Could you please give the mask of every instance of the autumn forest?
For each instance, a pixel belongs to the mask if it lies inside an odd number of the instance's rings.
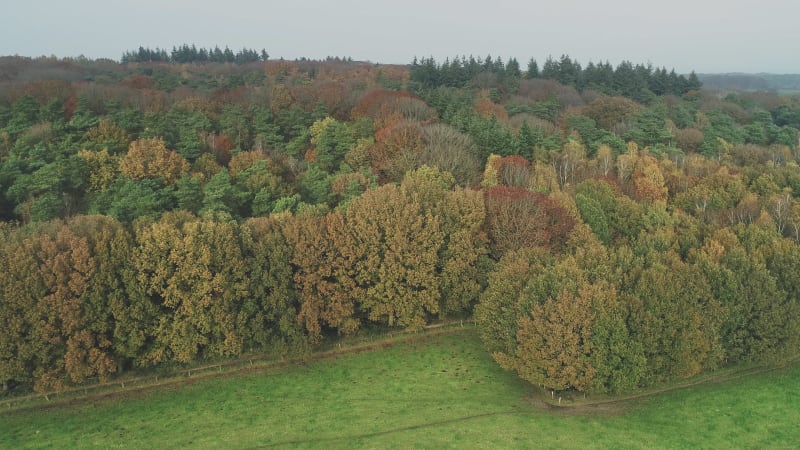
[[[324,342],[370,330],[416,330],[448,318],[475,319],[483,345],[499,364],[525,380],[552,390],[613,394],[693,376],[740,363],[782,361],[798,357],[800,331],[800,96],[707,89],[696,76],[644,64],[576,61],[567,56],[525,62],[495,57],[418,58],[406,65],[383,65],[336,57],[323,60],[271,60],[265,50],[201,49],[186,44],[171,51],[142,48],[124,53],[121,61],[44,57],[0,57],[0,380],[3,391],[32,389],[45,394],[135,369],[236,357],[252,351],[281,357],[311,353]]]

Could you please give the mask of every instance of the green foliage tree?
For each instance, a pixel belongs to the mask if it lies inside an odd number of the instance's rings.
[[[723,355],[719,341],[719,324],[723,311],[719,303],[713,296],[707,281],[696,269],[678,260],[674,254],[669,253],[664,255],[666,259],[658,262],[659,257],[652,253],[646,257],[654,262],[643,269],[630,289],[632,294],[630,327],[633,338],[641,343],[647,362],[645,379],[649,382],[688,377],[698,374],[705,368],[713,369],[721,363]]]
[[[315,147],[315,162],[320,169],[329,173],[337,170],[348,150],[355,146],[356,140],[353,132],[347,124],[336,120],[330,117],[328,117],[314,123],[310,128],[311,134],[311,142]]]
[[[232,179],[225,168],[213,176],[203,187],[203,196],[201,212],[222,212],[238,216],[242,205],[246,199],[247,193],[242,191],[238,185],[234,184]]]
[[[211,130],[211,122],[204,112],[200,110],[192,110],[176,107],[171,110],[167,115],[167,119],[170,126],[170,129],[175,131],[167,135],[169,141],[174,147],[175,151],[189,162],[193,162],[201,155],[204,146],[202,136]]]
[[[249,298],[243,301],[237,317],[237,328],[242,330],[244,349],[263,350],[280,355],[296,354],[305,350],[308,345],[307,336],[297,320],[299,307],[298,297],[294,284],[291,262],[294,250],[287,240],[282,230],[282,224],[278,220],[266,218],[252,218],[243,223],[241,227],[242,248],[247,274]]]
[[[607,246],[610,242],[611,236],[608,221],[601,205],[598,201],[593,198],[584,196],[580,193],[576,195],[576,203],[584,222],[591,227],[596,236]]]
[[[11,110],[9,119],[4,129],[12,136],[17,136],[38,122],[39,107],[31,95],[21,95],[15,102]]]
[[[88,209],[91,214],[105,214],[124,222],[129,223],[139,218],[156,218],[164,212],[174,208],[175,202],[172,191],[163,187],[158,181],[150,179],[132,180],[124,177],[120,177],[104,191],[96,193],[91,197]]]
[[[487,287],[481,294],[479,303],[475,307],[475,317],[483,344],[493,354],[497,352],[509,355],[513,354],[516,344],[516,334],[518,327],[518,318],[522,316],[523,299],[522,294],[526,285],[534,273],[534,268],[541,269],[535,265],[536,256],[533,250],[524,250],[504,255],[490,274]]]

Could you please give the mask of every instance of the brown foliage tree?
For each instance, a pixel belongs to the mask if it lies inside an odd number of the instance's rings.
[[[616,125],[630,118],[642,110],[642,107],[630,99],[623,97],[618,97],[600,96],[583,108],[583,115],[592,118],[598,127],[606,130],[613,131]]]
[[[604,294],[598,286],[590,285],[581,289],[577,296],[566,290],[561,291],[558,296],[534,305],[529,316],[520,319],[517,335],[517,357],[513,362],[513,367],[523,379],[557,390],[575,389],[579,391],[584,391],[591,386],[596,372],[590,361],[590,357],[593,351],[592,340],[592,327],[595,319],[592,309],[594,298]],[[501,364],[507,365],[511,362],[501,358]]]
[[[359,328],[360,322],[356,315],[355,297],[349,295],[355,287],[353,278],[347,275],[353,264],[364,259],[364,246],[348,245],[340,248],[347,253],[340,256],[335,245],[335,237],[346,238],[346,230],[340,213],[335,213],[328,216],[320,216],[305,214],[289,218],[283,225],[284,235],[293,248],[291,262],[294,268],[294,280],[298,295],[300,306],[297,319],[303,326],[308,334],[310,343],[315,344],[320,342],[325,327],[333,328],[344,334],[351,333]],[[337,256],[352,264],[333,264]]]
[[[458,184],[465,187],[473,185],[478,180],[480,165],[479,152],[476,145],[470,137],[447,125],[439,124],[425,126],[422,130],[423,143],[417,164],[412,168],[416,169],[423,165],[435,167],[452,174]]]

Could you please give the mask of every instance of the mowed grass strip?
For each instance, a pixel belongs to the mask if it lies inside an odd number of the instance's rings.
[[[183,386],[46,409],[0,414],[0,448],[398,448],[526,448],[535,447],[598,448],[736,448],[747,447],[792,448],[800,445],[800,367],[777,370],[727,382],[704,384],[622,404],[552,410],[531,399],[534,390],[511,374],[501,370],[483,350],[472,326],[456,333],[428,336],[377,350],[225,378],[200,380]]]

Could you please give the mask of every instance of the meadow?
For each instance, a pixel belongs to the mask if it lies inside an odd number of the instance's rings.
[[[734,448],[749,447],[790,448],[800,446],[800,366],[771,370],[723,382],[710,382],[632,400],[575,407],[555,407],[542,402],[540,391],[502,370],[482,348],[475,329],[471,326],[441,334],[421,335],[384,348],[283,366],[189,381],[176,386],[122,393],[47,407],[0,412],[0,448],[466,448]]]

